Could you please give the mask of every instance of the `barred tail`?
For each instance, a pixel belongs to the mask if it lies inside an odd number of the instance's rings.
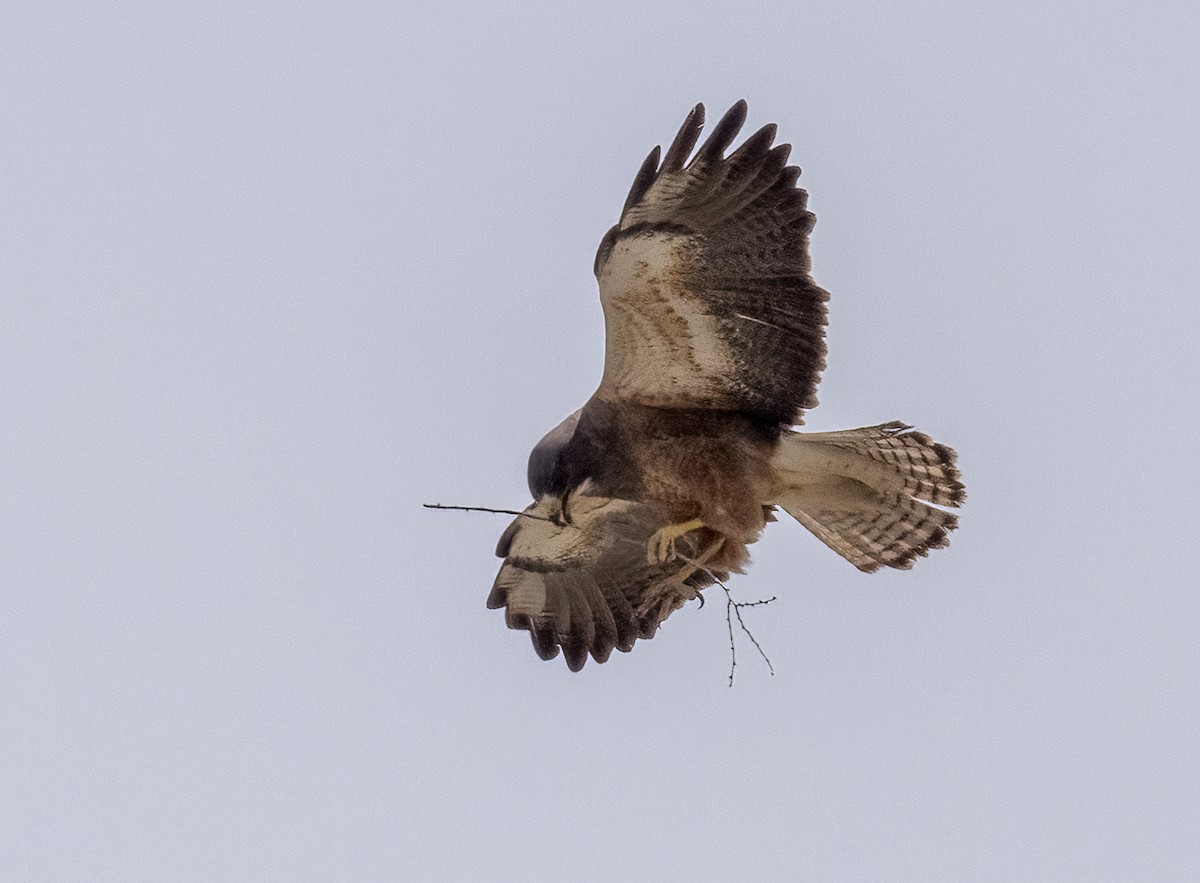
[[[898,421],[877,426],[829,433],[787,433],[771,461],[782,489],[771,502],[778,504],[836,552],[867,573],[885,566],[909,570],[917,557],[949,544],[948,533],[957,527],[957,516],[937,506],[957,507],[965,500],[965,489],[955,462],[956,452]]]

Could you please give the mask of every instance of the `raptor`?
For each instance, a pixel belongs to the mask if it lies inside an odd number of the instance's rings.
[[[816,387],[825,363],[826,293],[811,279],[807,237],[814,224],[786,144],[774,145],[776,126],[767,124],[729,152],[747,117],[743,100],[730,109],[696,150],[705,117],[702,104],[692,109],[665,155],[656,146],[637,173],[617,224],[602,238],[594,265],[605,317],[606,341],[602,381],[590,399],[536,444],[527,467],[533,503],[505,530],[496,549],[503,562],[487,606],[504,609],[508,626],[529,631],[536,653],[548,660],[562,653],[573,671],[652,636],[673,611],[749,563],[748,549],[781,508],[861,571],[911,567],[917,558],[946,545],[965,493],[952,449],[898,421],[837,432],[800,433],[804,412],[817,404]]]

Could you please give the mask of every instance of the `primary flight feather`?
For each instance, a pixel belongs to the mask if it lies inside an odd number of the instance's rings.
[[[816,387],[824,364],[827,293],[812,282],[806,243],[814,222],[786,144],[774,146],[775,125],[765,126],[729,152],[746,118],[746,104],[741,100],[728,111],[697,150],[705,108],[694,107],[663,157],[655,147],[637,174],[618,223],[603,237],[594,263],[607,327],[604,370],[599,387],[586,404],[543,438],[530,455],[528,478],[534,501],[502,534],[496,553],[505,559],[488,600],[489,608],[504,608],[508,626],[529,631],[537,654],[549,660],[562,651],[572,671],[653,636],[664,619],[703,589],[746,567],[748,550],[779,506],[862,571],[911,567],[915,559],[947,544],[958,518],[941,507],[958,507],[965,497],[953,450],[898,422],[840,432],[802,433],[792,429],[816,403]]]

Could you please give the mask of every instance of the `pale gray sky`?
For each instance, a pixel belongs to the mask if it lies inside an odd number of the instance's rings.
[[[569,4],[9,4],[0,29],[0,879],[25,880],[1119,880],[1200,878],[1200,653],[1195,540],[1200,113],[1200,12],[1190,3],[639,3]],[[528,448],[590,393],[601,373],[602,321],[590,265],[641,160],[702,99],[713,117],[745,96],[751,128],[778,121],[816,212],[814,275],[831,293],[830,362],[809,427],[827,430],[903,418],[958,448],[971,497],[952,545],[908,572],[862,576],[790,521],[772,526],[731,588],[744,601],[777,594],[776,604],[746,613],[777,674],[773,678],[745,644],[732,691],[723,604],[678,611],[654,640],[578,674],[540,659],[484,602],[498,563],[491,554],[505,517],[422,511],[422,501],[523,507]]]

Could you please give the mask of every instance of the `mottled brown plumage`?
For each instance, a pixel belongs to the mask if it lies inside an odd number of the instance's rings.
[[[543,439],[530,455],[529,482],[535,502],[504,532],[496,552],[505,560],[488,600],[489,607],[504,608],[508,626],[529,631],[537,653],[548,660],[562,651],[572,670],[652,636],[664,619],[703,589],[746,567],[749,551],[778,504],[859,569],[910,568],[915,558],[945,544],[958,519],[939,506],[957,507],[965,497],[952,450],[899,423],[829,434],[792,431],[812,406],[825,355],[826,293],[810,279],[806,237],[814,224],[785,145],[773,146],[775,126],[766,125],[726,156],[746,118],[746,103],[736,103],[708,138],[693,154],[703,123],[703,106],[693,109],[663,157],[655,147],[636,175],[619,222],[603,238],[594,263],[607,327],[602,383],[588,402]]]

